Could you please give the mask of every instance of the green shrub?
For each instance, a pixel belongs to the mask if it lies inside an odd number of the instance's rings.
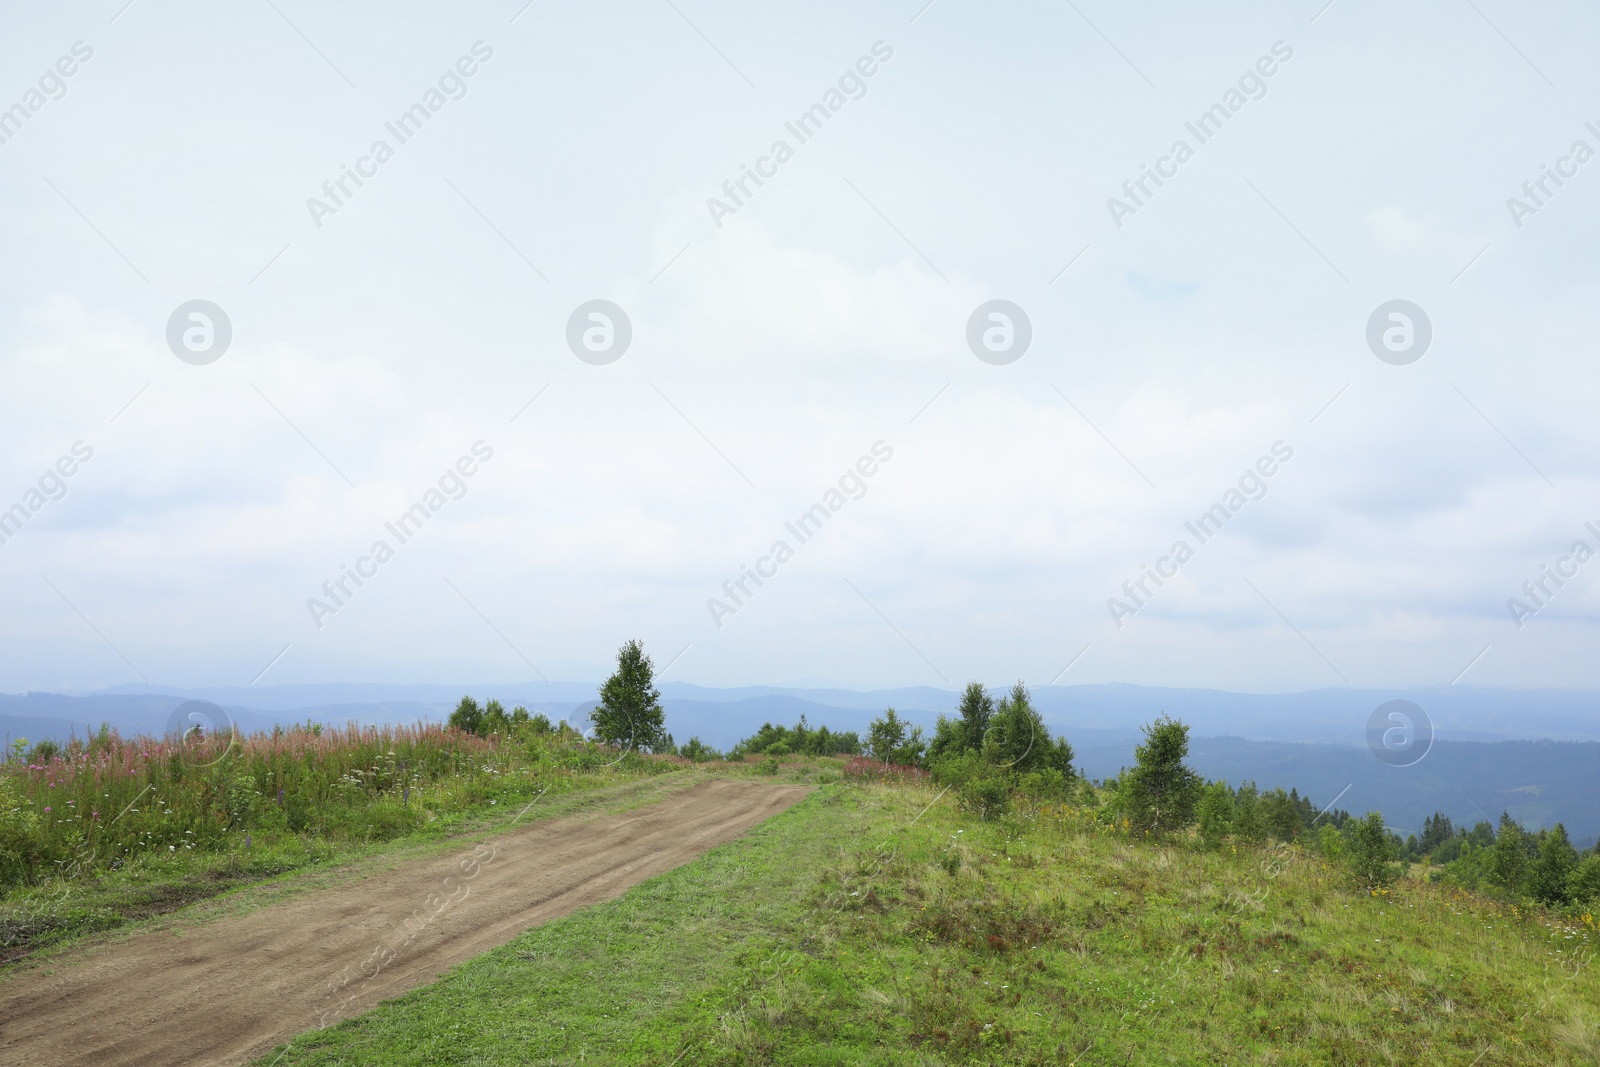
[[[934,782],[942,787],[955,787],[966,781],[977,777],[983,765],[981,759],[975,750],[946,756],[930,763],[929,769]]]
[[[1584,857],[1573,869],[1569,875],[1567,887],[1568,895],[1573,901],[1582,904],[1600,901],[1600,854],[1591,854]]]
[[[1391,884],[1398,878],[1399,868],[1394,861],[1398,853],[1394,838],[1386,828],[1381,813],[1371,811],[1364,819],[1352,820],[1349,826],[1345,844],[1346,861],[1358,881],[1367,887],[1376,888]]]
[[[739,758],[746,754],[763,754],[773,745],[785,744],[790,752],[812,756],[857,755],[861,750],[860,740],[856,732],[833,732],[825,725],[813,729],[808,726],[806,718],[803,714],[798,723],[791,729],[765,722],[755,734],[738,742],[729,752],[729,758]]]
[[[1331,862],[1341,862],[1345,856],[1345,843],[1342,831],[1337,827],[1324,824],[1318,832],[1318,851]]]
[[[968,780],[962,783],[957,792],[959,806],[985,820],[997,819],[1011,811],[1011,784],[1005,776],[993,775]]]
[[[1220,848],[1225,838],[1232,829],[1234,810],[1233,794],[1226,782],[1213,782],[1203,788],[1197,815],[1201,840],[1205,847],[1212,849]]]
[[[697,763],[712,760],[719,760],[723,758],[721,754],[714,749],[704,744],[697,736],[692,736],[689,741],[679,748],[678,755]]]
[[[1031,798],[1043,801],[1059,801],[1067,798],[1070,790],[1070,781],[1065,774],[1053,767],[1047,767],[1023,775],[1018,784],[1018,791]]]

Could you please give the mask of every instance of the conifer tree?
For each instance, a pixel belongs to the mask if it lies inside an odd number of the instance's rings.
[[[653,684],[653,664],[643,651],[641,641],[631,640],[618,650],[616,671],[599,690],[600,702],[591,714],[596,736],[602,743],[632,748],[655,750],[665,745],[664,714],[660,701],[660,692]]]
[[[995,703],[980,682],[972,681],[967,684],[958,709],[961,745],[964,751],[977,751],[981,748],[995,710]]]
[[[1136,748],[1136,766],[1123,775],[1121,789],[1129,820],[1133,828],[1159,834],[1184,828],[1193,822],[1202,779],[1183,763],[1188,747],[1188,726],[1163,715],[1144,729],[1147,741]]]

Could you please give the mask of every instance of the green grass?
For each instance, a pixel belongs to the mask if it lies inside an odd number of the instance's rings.
[[[1047,809],[984,823],[921,788],[833,784],[739,839],[610,901],[535,929],[366,1015],[301,1037],[259,1062],[278,1065],[522,1064],[526,1063],[1035,1064],[1594,1064],[1600,1061],[1600,983],[1589,966],[1597,936],[1592,916],[1565,920],[1413,881],[1379,895],[1353,889],[1342,872],[1295,848],[1213,852],[1115,837],[1072,809]]]
[[[248,843],[243,832],[234,832],[208,849],[147,849],[109,863],[86,864],[79,867],[40,865],[32,881],[0,887],[0,975],[4,964],[67,946],[87,935],[123,927],[250,887],[269,889],[253,895],[243,904],[270,899],[274,892],[313,888],[323,880],[304,876],[325,871],[336,877],[356,872],[363,862],[430,851],[496,828],[536,796],[539,802],[527,813],[528,820],[595,810],[614,810],[659,799],[661,792],[650,780],[665,777],[667,789],[688,788],[692,771],[661,762],[635,759],[613,766],[603,762],[587,768],[523,762],[490,777],[482,773],[440,776],[430,793],[409,798],[416,820],[404,830],[382,838],[257,828]]]

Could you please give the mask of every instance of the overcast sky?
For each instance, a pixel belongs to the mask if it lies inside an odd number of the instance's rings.
[[[9,3],[0,23],[0,479],[1,690],[352,681],[503,681],[597,676],[622,641],[639,636],[671,678],[713,685],[1124,682],[1269,691],[1344,685],[1595,686],[1600,564],[1572,557],[1575,541],[1597,551],[1596,272],[1600,16],[1579,3],[1528,8],[1498,0],[1188,4],[740,3],[717,1],[419,3]],[[1032,338],[1022,355],[1002,319],[968,321],[991,299],[1020,306]],[[568,321],[595,299],[623,308],[632,337],[617,359],[618,321]],[[197,299],[222,309],[232,340],[216,356],[221,323],[179,310]],[[827,520],[804,541],[786,526],[819,503]],[[1187,528],[1216,504],[1218,533]]]

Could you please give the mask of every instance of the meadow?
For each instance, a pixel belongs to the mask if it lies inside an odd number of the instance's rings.
[[[508,807],[674,770],[677,763],[609,750],[566,730],[509,732],[485,737],[443,726],[330,728],[309,724],[248,736],[225,734],[177,739],[123,738],[109,728],[60,748],[49,744],[17,749],[0,768],[0,961],[89,931],[105,929],[299,869],[346,860],[396,842],[443,838],[460,831],[463,824]]]
[[[313,724],[245,738],[123,739],[108,730],[55,751],[39,746],[0,765],[0,912],[11,957],[49,953],[80,937],[213,896],[261,907],[272,895],[237,892],[258,883],[304,888],[317,870],[336,877],[374,856],[401,863],[415,848],[450,848],[505,828],[533,800],[544,817],[587,804],[635,804],[718,775],[813,785],[811,797],[733,841],[613,899],[541,926],[364,1015],[300,1036],[261,1060],[261,1065],[597,1063],[820,1064],[1600,1064],[1600,983],[1592,966],[1600,934],[1589,901],[1552,897],[1548,907],[1508,880],[1453,878],[1462,857],[1492,872],[1493,847],[1439,829],[1463,854],[1442,868],[1404,858],[1379,820],[1317,814],[1305,799],[1185,779],[1179,728],[1156,732],[1122,782],[1091,783],[1070,774],[1070,751],[1046,746],[1035,768],[1000,748],[1014,730],[989,731],[982,750],[962,749],[954,725],[942,724],[945,758],[901,765],[886,756],[918,753],[915,736],[885,716],[864,745],[872,755],[836,754],[799,728],[720,760],[609,748],[538,720],[473,720],[474,728],[327,729]],[[1500,857],[1538,857],[1532,843],[1500,834]],[[1174,782],[1194,806],[1174,817]]]
[[[808,800],[732,842],[619,898],[545,925],[358,1019],[302,1036],[259,1062],[263,1065],[595,1063],[824,1064],[1593,1064],[1600,1061],[1600,983],[1591,967],[1598,935],[1593,918],[1503,903],[1444,884],[1403,877],[1388,889],[1364,888],[1341,868],[1296,845],[1201,847],[1195,838],[1153,841],[1131,836],[1091,804],[1025,804],[986,820],[923,779],[881,780],[855,775],[821,786]],[[837,760],[785,761],[781,777],[830,773]]]

